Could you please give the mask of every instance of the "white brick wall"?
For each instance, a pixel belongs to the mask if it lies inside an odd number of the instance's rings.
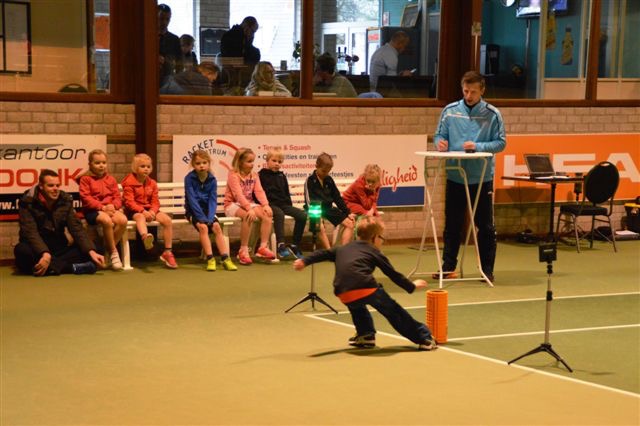
[[[349,133],[360,134],[393,133],[402,134],[434,134],[441,108],[414,107],[410,108],[330,107],[296,106],[292,107],[192,105],[158,105],[158,162],[155,166],[160,181],[169,181],[171,177],[171,139],[174,134],[314,134],[329,135]],[[129,172],[131,159],[135,151],[135,115],[133,105],[107,104],[85,104],[0,102],[0,133],[55,133],[106,134],[108,138],[108,151],[111,172],[119,179]],[[553,107],[516,108],[501,108],[507,133],[535,133],[640,132],[640,108]],[[548,210],[544,204],[524,205],[496,205],[495,214],[499,235],[516,234],[528,226],[536,232],[546,232],[548,227]],[[386,235],[392,239],[420,238],[422,232],[423,214],[418,208],[389,209],[384,218],[387,228]],[[12,257],[12,246],[17,242],[17,227],[15,223],[0,223],[0,259]],[[433,196],[438,232],[442,232],[443,193],[441,187]],[[616,206],[614,221],[618,228],[625,213],[622,206]],[[196,239],[196,234],[186,227],[178,232],[177,237]]]

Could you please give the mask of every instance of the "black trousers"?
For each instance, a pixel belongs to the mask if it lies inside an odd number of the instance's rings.
[[[51,253],[51,262],[46,273],[48,275],[56,275],[72,272],[72,264],[86,262],[91,260],[90,256],[81,252],[79,248],[74,245],[56,251]],[[15,246],[14,251],[15,260],[17,269],[22,273],[32,275],[35,264],[40,260],[41,256],[33,251],[30,245],[21,241]]]
[[[291,206],[278,206],[270,204],[273,214],[274,230],[276,235],[276,239],[278,244],[285,242],[284,233],[284,225],[285,215],[288,215],[294,218],[295,222],[293,232],[293,237],[292,242],[296,245],[300,245],[307,219],[307,215],[304,210]]]
[[[461,243],[464,237],[462,232],[464,225],[466,213],[468,209],[464,185],[447,180],[446,184],[444,241],[443,262],[443,271],[454,271],[457,266],[457,259]],[[477,229],[478,245],[483,273],[493,275],[497,243],[493,212],[493,181],[483,182],[474,219]],[[475,199],[478,188],[478,184],[469,184],[469,190],[472,204]]]

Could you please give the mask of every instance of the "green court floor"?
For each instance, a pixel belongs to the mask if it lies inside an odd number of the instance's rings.
[[[639,345],[640,241],[620,242],[618,254],[602,242],[578,255],[573,247],[559,246],[552,279],[551,344],[575,371],[572,375],[544,353],[528,357],[510,366],[505,362],[543,343],[547,266],[538,262],[537,246],[499,242],[494,288],[477,281],[445,283],[449,298],[449,342],[436,352],[420,352],[376,317],[379,334],[376,349],[355,350],[346,344],[354,331],[344,307],[332,293],[333,264],[325,263],[316,266],[316,293],[341,312],[338,316],[319,304],[314,311],[307,301],[287,314],[283,312],[310,291],[311,268],[295,273],[290,262],[242,267],[236,272],[220,270],[209,274],[193,249],[177,241],[174,245],[181,268],[168,271],[154,256],[147,261],[134,261],[132,272],[101,271],[91,276],[30,277],[15,274],[10,267],[0,267],[0,424],[5,425],[176,425],[426,425],[640,425]],[[376,276],[394,298],[420,320],[425,318],[425,292],[406,293],[377,271]],[[388,245],[383,250],[398,270],[407,273],[415,267],[418,252],[405,245]],[[425,269],[436,266],[433,249],[422,254]],[[467,253],[465,271],[473,276],[473,257]]]
[[[559,298],[551,302],[551,313],[549,342],[555,350],[575,372],[569,372],[549,354],[543,352],[520,359],[517,364],[580,380],[640,394],[640,293],[584,296]],[[448,307],[448,341],[443,347],[507,362],[537,347],[544,342],[544,331],[546,312],[546,303],[544,299],[454,304]],[[383,317],[375,311],[374,320],[380,332],[395,333]],[[425,321],[425,310],[422,306],[408,309],[417,320]],[[339,321],[350,322],[350,316],[344,313],[336,317]]]

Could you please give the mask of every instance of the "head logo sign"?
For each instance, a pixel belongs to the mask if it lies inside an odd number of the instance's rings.
[[[426,135],[232,135],[173,135],[173,181],[181,181],[190,170],[190,161],[194,151],[202,149],[210,153],[212,160],[212,169],[219,181],[226,181],[234,155],[241,146],[252,149],[256,156],[254,168],[256,172],[267,165],[266,156],[275,148],[280,148],[284,159],[281,169],[285,174],[290,182],[302,182],[314,171],[317,156],[324,151],[332,156],[334,164],[330,174],[336,180],[355,181],[367,164],[374,163],[382,168],[381,187],[379,206],[399,206],[422,205],[424,198],[423,167],[422,159],[416,156],[414,152],[423,150],[426,143]]]
[[[190,164],[193,153],[199,150],[206,151],[212,157],[211,171],[219,178],[226,179],[228,171],[232,169],[232,161],[234,156],[238,149],[234,144],[226,140],[222,139],[207,138],[190,146],[185,150],[180,150],[180,163],[186,170],[190,168]]]

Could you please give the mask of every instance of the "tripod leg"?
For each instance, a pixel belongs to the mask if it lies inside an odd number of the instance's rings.
[[[299,301],[295,303],[295,304],[285,311],[285,313],[287,313],[293,309],[295,307],[303,303],[308,300],[312,300],[312,296],[311,293],[309,293]]]
[[[508,362],[508,364],[514,363],[515,362],[523,358],[545,350],[542,345],[541,345],[537,347],[524,354],[517,357]]]
[[[556,360],[560,362],[566,367],[569,372],[573,372],[573,371],[569,366],[555,351],[551,346],[550,344],[543,344],[544,351],[548,353],[553,356]]]
[[[338,314],[338,311],[336,310],[320,297],[316,295],[314,298],[316,300],[320,303],[324,305],[334,312],[336,314]]]

